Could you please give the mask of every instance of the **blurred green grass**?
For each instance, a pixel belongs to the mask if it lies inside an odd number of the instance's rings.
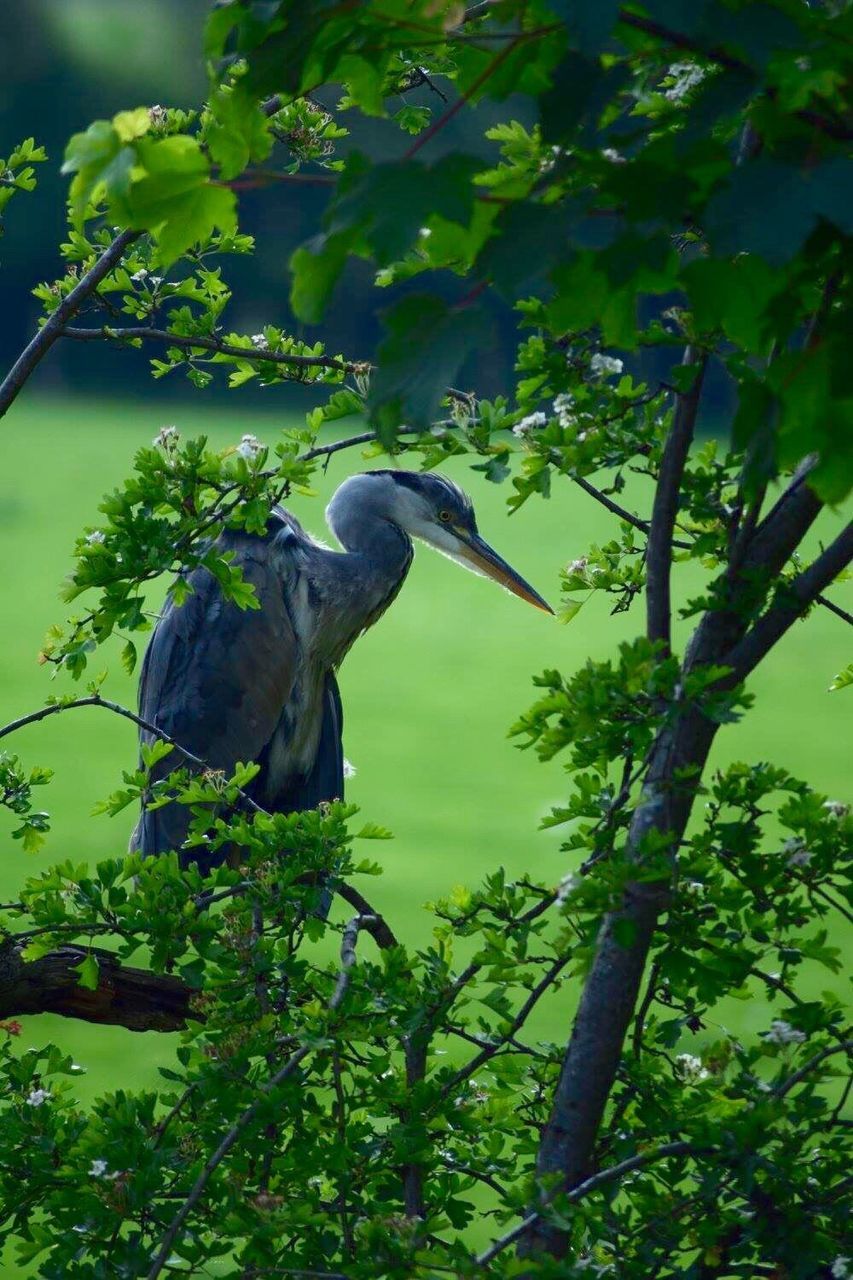
[[[347,793],[368,818],[393,829],[395,840],[369,849],[386,871],[365,889],[404,939],[424,943],[432,921],[422,905],[503,865],[511,876],[526,873],[555,882],[570,869],[559,850],[560,833],[537,831],[540,818],[565,796],[568,784],[558,760],[544,766],[508,739],[506,730],[533,699],[531,676],[550,666],[570,673],[588,658],[603,658],[642,627],[641,604],[632,613],[611,618],[606,599],[592,598],[569,626],[562,626],[486,581],[421,548],[402,593],[383,620],[354,647],[342,670],[346,753],[358,771]],[[67,615],[58,595],[75,537],[84,525],[98,524],[98,500],[129,472],[133,453],[170,421],[187,437],[205,433],[216,447],[237,441],[245,430],[270,443],[283,424],[278,415],[246,416],[219,408],[163,408],[62,398],[25,400],[6,418],[0,504],[4,661],[0,670],[0,713],[3,723],[41,705],[47,696],[75,688],[64,675],[55,681],[35,660],[46,628]],[[797,625],[750,684],[758,703],[742,724],[720,732],[713,762],[773,760],[836,797],[850,788],[849,694],[826,694],[831,678],[849,659],[845,626],[819,608],[805,625]],[[27,729],[2,745],[56,773],[41,799],[54,817],[47,845],[38,856],[27,856],[9,835],[14,823],[0,813],[0,896],[10,901],[25,876],[62,858],[91,862],[124,852],[134,816],[92,818],[94,803],[114,788],[136,756],[133,726],[100,710],[80,710]],[[505,488],[485,483],[463,457],[447,470],[472,493],[483,535],[554,604],[559,570],[613,530],[612,517],[567,481],[558,482],[552,500],[532,502],[508,520]],[[155,1085],[178,1040],[44,1017],[26,1019],[20,1047],[56,1038],[87,1070],[78,1087],[84,1099],[117,1087]],[[347,473],[367,466],[357,449],[336,455],[317,483],[318,499],[296,498],[291,508],[312,532],[325,537],[324,502]],[[135,684],[121,672],[115,647],[95,656],[92,674],[109,665],[105,695],[135,706]],[[564,1036],[572,1002],[564,993],[541,1014],[537,1029],[556,1038]],[[733,1020],[755,1027],[766,1026],[768,1015],[757,998],[733,1011]],[[676,570],[676,598],[681,603],[698,588],[698,569]],[[633,496],[639,510],[648,509],[651,495],[639,480]],[[841,516],[824,515],[817,534],[828,539]]]

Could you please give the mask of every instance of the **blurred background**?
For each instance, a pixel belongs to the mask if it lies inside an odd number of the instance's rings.
[[[64,237],[67,179],[59,174],[67,139],[96,120],[142,104],[197,108],[208,90],[200,36],[210,0],[25,0],[0,16],[0,155],[6,155],[21,137],[32,135],[48,151],[49,163],[38,166],[39,190],[25,201],[20,195],[10,208],[0,249],[4,297],[15,301],[0,314],[0,364],[8,365],[33,331],[40,309],[29,293],[36,281],[54,278],[62,269],[57,246]],[[379,333],[377,310],[392,301],[390,293],[375,294],[371,265],[351,260],[322,329],[297,325],[289,311],[287,263],[294,248],[317,231],[327,191],[321,186],[276,184],[240,194],[241,230],[256,236],[256,256],[225,260],[225,276],[236,292],[225,316],[226,327],[250,333],[272,322],[313,341],[322,336],[330,350],[343,351],[352,359],[370,359]],[[192,399],[195,393],[182,375],[152,386],[144,353],[123,353],[119,358],[93,343],[82,352],[60,342],[35,377],[38,388],[91,390],[99,394],[120,378],[123,391],[154,397]],[[472,360],[468,378],[484,394],[509,389],[515,326],[510,308],[493,300],[495,343]],[[365,119],[350,111],[342,118],[353,134],[340,142],[340,155],[355,147],[389,160],[402,155],[412,139],[389,120]],[[458,115],[431,150],[434,157],[445,150],[483,151],[482,133],[495,109],[486,104]],[[427,105],[440,112],[445,103],[423,87],[392,104],[395,111],[405,103]],[[270,393],[251,386],[241,398],[243,405],[264,405]],[[333,88],[313,95],[324,105],[334,108],[338,96]],[[308,402],[298,388],[291,388],[290,401],[304,409]],[[444,287],[458,293],[459,280],[449,276]],[[210,395],[226,396],[220,379]]]
[[[421,904],[448,894],[457,883],[474,884],[499,865],[555,882],[572,868],[560,850],[561,833],[536,830],[551,805],[563,802],[569,785],[558,759],[545,767],[507,738],[508,728],[535,697],[530,677],[548,666],[570,673],[586,660],[606,657],[643,626],[637,612],[611,618],[606,598],[592,598],[567,628],[439,557],[421,551],[401,595],[381,623],[355,646],[342,671],[346,752],[358,771],[348,794],[368,818],[394,830],[394,842],[363,847],[386,868],[379,882],[362,886],[405,938],[427,943],[432,920]],[[75,687],[35,662],[46,628],[67,615],[58,595],[76,535],[98,521],[97,502],[129,473],[134,450],[172,423],[187,437],[205,432],[219,448],[250,431],[270,445],[279,429],[299,422],[306,405],[298,387],[194,390],[181,376],[153,382],[146,355],[59,342],[3,421],[0,475],[0,614],[5,652],[0,674],[0,717],[4,723]],[[29,133],[49,150],[36,193],[13,201],[0,247],[0,362],[5,370],[34,331],[39,311],[29,290],[59,273],[66,181],[58,172],[68,135],[121,109],[143,104],[195,106],[206,93],[199,34],[207,0],[20,0],[0,17],[0,156]],[[849,660],[843,623],[819,608],[805,626],[796,626],[752,683],[758,702],[742,727],[721,730],[714,761],[771,759],[812,782],[834,798],[849,798],[849,761],[839,747],[849,733],[848,694],[826,694],[831,678]],[[134,815],[91,818],[94,804],[115,788],[137,757],[132,726],[102,712],[82,709],[33,727],[2,746],[55,770],[55,780],[39,798],[55,817],[44,852],[29,858],[12,838],[8,813],[0,813],[0,896],[11,901],[25,877],[60,860],[92,861],[124,852]],[[447,468],[474,496],[483,534],[554,604],[560,568],[612,534],[610,517],[565,479],[548,502],[538,500],[507,520],[504,488],[485,483],[462,459]],[[301,186],[243,194],[242,229],[258,237],[258,255],[234,260],[228,274],[236,290],[225,323],[251,334],[265,322],[289,324],[286,262],[294,246],[316,230],[324,193]],[[88,1070],[76,1086],[85,1099],[117,1087],[157,1083],[157,1066],[168,1063],[177,1039],[43,1019],[27,1019],[20,1049],[54,1036]],[[379,330],[370,267],[352,264],[321,333],[331,349],[369,358]],[[511,387],[513,328],[511,313],[495,302],[496,343],[478,356],[467,383],[491,392]],[[335,456],[314,498],[290,504],[309,529],[322,536],[324,501],[346,474],[367,464],[355,450]],[[391,157],[405,150],[406,135],[378,120],[351,143]],[[133,706],[136,683],[121,672],[117,651],[106,647],[91,669],[109,668],[106,695]],[[464,150],[479,147],[486,110],[459,114],[444,144]],[[765,1029],[772,1015],[758,998],[725,1013],[735,1028]],[[542,1012],[541,1032],[562,1038],[574,1003],[571,990]],[[697,570],[678,572],[678,602],[697,592]],[[640,479],[627,501],[647,511],[652,495]],[[704,428],[711,431],[725,398],[719,387]],[[824,515],[817,534],[828,540],[841,517]]]

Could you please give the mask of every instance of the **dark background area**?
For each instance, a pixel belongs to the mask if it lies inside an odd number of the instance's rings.
[[[208,0],[25,0],[4,10],[0,34],[0,155],[6,155],[24,137],[31,135],[48,150],[48,162],[37,167],[38,187],[33,194],[17,196],[7,211],[0,255],[3,306],[0,310],[0,365],[6,369],[35,331],[41,307],[30,292],[39,281],[56,278],[64,270],[58,248],[66,233],[65,203],[69,179],[59,173],[67,139],[93,121],[139,105],[198,107],[208,90],[201,37]],[[314,342],[321,336],[330,350],[355,358],[370,358],[381,332],[380,312],[400,291],[375,292],[371,264],[351,260],[322,328],[295,323],[288,305],[288,259],[294,248],[317,231],[327,193],[322,187],[281,185],[240,192],[241,230],[256,237],[256,255],[223,261],[223,275],[235,291],[224,317],[224,327],[251,333],[272,322]],[[199,396],[181,372],[155,383],[149,375],[147,353],[59,342],[32,379],[31,390],[143,396],[165,401]],[[509,390],[516,329],[511,309],[493,299],[494,343],[473,360],[465,376],[483,394]],[[339,145],[341,154],[354,147],[388,159],[402,155],[412,140],[389,120],[369,120],[354,113],[342,117],[354,134]],[[431,158],[446,150],[481,151],[490,108],[486,106],[462,113],[430,148]],[[270,409],[273,396],[291,410],[306,407],[309,395],[293,385],[268,391],[251,385],[240,390],[240,406]],[[439,113],[445,104],[427,88],[407,93],[405,102],[426,103]],[[458,295],[465,285],[449,273],[442,285],[448,296]],[[217,398],[229,396],[222,376],[204,394]],[[325,105],[334,106],[335,91],[325,93]]]
[[[0,8],[0,156],[6,155],[29,134],[48,151],[48,161],[37,167],[38,189],[15,197],[7,210],[0,251],[0,373],[5,372],[34,333],[42,310],[31,291],[38,282],[55,278],[64,271],[59,246],[65,237],[68,178],[59,172],[68,138],[94,121],[143,104],[195,108],[205,100],[208,81],[202,53],[202,30],[211,0],[24,0]],[[372,359],[380,336],[382,311],[404,292],[424,289],[420,280],[382,291],[373,288],[374,265],[351,258],[322,326],[303,326],[293,318],[288,302],[288,260],[294,248],[318,232],[328,192],[323,186],[274,184],[240,193],[240,227],[257,241],[254,255],[221,260],[223,275],[235,293],[223,317],[223,329],[252,333],[271,323],[352,359]],[[160,349],[116,351],[105,345],[59,342],[37,369],[25,393],[81,394],[168,403],[199,402],[199,393],[180,371],[154,382],[148,362]],[[483,300],[493,318],[490,344],[470,357],[456,383],[481,395],[511,394],[518,329],[513,310],[492,293]],[[531,128],[526,98],[515,103],[478,105],[458,113],[424,151],[430,161],[449,150],[498,158],[497,144],[483,140],[484,131],[495,119],[514,115]],[[202,398],[241,409],[299,414],[324,396],[291,383],[265,389],[249,382],[235,402],[220,371]],[[367,119],[355,111],[338,117],[353,133],[338,144],[338,156],[354,148],[388,161],[402,156],[413,140],[388,119]],[[734,397],[719,368],[712,368],[706,387],[705,430],[717,430],[731,411]],[[665,377],[670,358],[661,350],[637,353],[625,363],[645,379]],[[419,88],[388,104],[392,112],[406,103],[429,105],[437,116],[447,107],[429,88]],[[464,293],[469,285],[449,272],[429,279],[429,289],[454,299]],[[334,108],[338,94],[330,88],[315,97]],[[518,252],[535,255],[538,246],[526,242]],[[649,309],[666,308],[674,299],[655,300]]]

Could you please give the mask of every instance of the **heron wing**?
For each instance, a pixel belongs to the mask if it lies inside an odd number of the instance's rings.
[[[316,755],[312,769],[304,778],[298,779],[288,788],[281,807],[291,811],[315,808],[322,802],[344,799],[344,764],[342,739],[343,727],[343,712],[338,686],[333,672],[329,671],[326,676],[323,694],[323,712],[321,729]]]
[[[172,736],[182,746],[205,761],[210,768],[232,772],[237,762],[256,761],[272,737],[293,685],[298,657],[298,641],[288,613],[280,570],[271,557],[268,539],[232,536],[227,544],[247,581],[253,584],[261,608],[243,610],[223,598],[219,585],[207,570],[197,570],[189,576],[193,592],[179,608],[170,602],[157,626],[145,656],[140,685],[140,716]],[[172,804],[153,811],[144,810],[133,841],[135,847],[148,854],[181,847],[190,819],[189,807]],[[174,752],[151,771],[155,780],[186,763]],[[143,732],[143,742],[153,737]]]

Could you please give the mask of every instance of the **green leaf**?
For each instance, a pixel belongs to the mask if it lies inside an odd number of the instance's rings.
[[[580,601],[570,600],[560,607],[557,613],[557,619],[560,623],[567,624],[573,620],[582,608],[585,601]]]
[[[118,213],[128,226],[154,232],[158,241],[158,259],[164,265],[170,265],[190,246],[208,237],[217,226],[225,235],[236,231],[236,198],[228,188],[214,185],[208,181],[209,163],[196,139],[179,135],[160,139],[142,138],[137,147],[138,161],[145,174],[134,182],[125,195],[113,202]]]
[[[757,253],[771,263],[783,265],[797,252],[816,223],[815,197],[823,193],[814,191],[805,172],[769,157],[763,156],[734,170],[728,184],[713,196],[705,210],[704,225],[711,245],[719,254]]]
[[[140,753],[144,767],[149,771],[161,760],[170,755],[174,749],[174,745],[159,738],[152,742],[140,744]]]
[[[835,677],[829,687],[830,692],[839,690],[843,688],[853,685],[853,662],[840,671]]]
[[[375,823],[367,822],[359,831],[355,833],[355,838],[364,839],[373,839],[386,840],[393,839],[393,834],[390,830]]]
[[[132,675],[136,665],[137,657],[137,652],[135,644],[131,641],[127,641],[123,647],[121,653],[120,658],[122,666],[128,675]]]
[[[332,233],[359,231],[379,265],[387,265],[401,256],[415,240],[421,227],[433,213],[462,226],[467,226],[472,211],[475,192],[471,179],[482,165],[474,158],[455,153],[441,159],[429,167],[415,161],[373,165],[363,173],[364,163],[363,157],[350,157],[350,171],[341,177],[341,194],[327,216],[327,225]]]
[[[95,956],[90,952],[76,968],[78,975],[78,985],[89,990],[97,990],[99,978],[99,963]]]
[[[272,148],[273,140],[269,120],[258,103],[239,83],[230,90],[222,89],[212,97],[209,107],[212,118],[205,135],[210,155],[219,166],[222,178],[231,179],[241,173],[251,161],[260,162],[267,158]]]
[[[410,295],[384,314],[388,335],[378,349],[378,367],[372,379],[368,404],[371,419],[384,443],[392,442],[398,427],[405,423],[415,428],[427,428],[434,420],[442,399],[470,352],[487,343],[490,327],[485,313],[477,306],[454,308],[433,295]]]
[[[81,226],[89,201],[95,197],[100,189],[105,188],[110,197],[126,195],[130,187],[131,175],[136,159],[135,148],[123,144],[113,125],[107,121],[96,121],[83,133],[72,136],[66,149],[62,172],[75,174],[70,190],[70,200],[72,217],[77,227]]]
[[[772,318],[768,313],[769,303],[789,286],[785,273],[772,267],[759,256],[743,254],[732,261],[716,258],[700,258],[691,263],[681,272],[687,286],[697,328],[702,331],[720,329],[734,342],[755,353],[764,349],[772,332]]]
[[[344,267],[349,250],[351,235],[329,235],[319,234],[297,249],[291,257],[289,265],[293,276],[290,298],[292,308],[298,318],[307,323],[319,323],[322,319],[333,289]]]

